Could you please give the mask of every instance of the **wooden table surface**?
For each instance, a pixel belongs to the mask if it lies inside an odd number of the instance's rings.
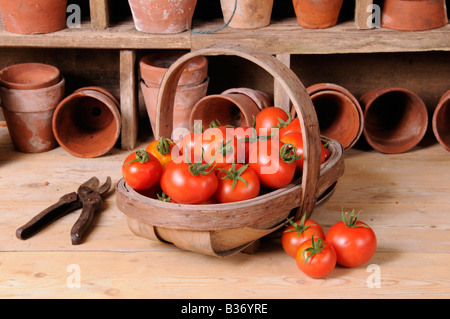
[[[0,298],[240,298],[449,298],[450,294],[450,156],[432,137],[408,153],[394,155],[384,155],[373,150],[355,147],[345,154],[345,174],[340,178],[335,194],[327,203],[314,211],[313,218],[326,230],[340,219],[341,210],[363,210],[359,218],[372,226],[378,238],[378,249],[370,262],[355,268],[338,267],[325,279],[312,279],[300,272],[295,263],[283,250],[279,239],[262,239],[259,251],[254,254],[239,254],[223,259],[183,251],[173,246],[137,237],[128,228],[125,215],[117,209],[113,191],[107,198],[84,243],[73,247],[70,238],[70,230],[79,215],[78,211],[64,217],[28,240],[20,240],[15,237],[15,230],[66,193],[76,190],[79,184],[95,175],[102,181],[111,175],[114,185],[121,177],[121,165],[128,151],[114,149],[102,158],[88,159],[76,158],[59,147],[46,153],[36,154],[22,154],[14,151],[6,127],[0,127]]]

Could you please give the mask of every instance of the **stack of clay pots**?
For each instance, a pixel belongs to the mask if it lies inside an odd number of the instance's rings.
[[[54,111],[59,102],[63,99],[65,90],[65,81],[56,67],[50,65],[39,63],[23,63],[9,66],[0,71],[0,95],[5,119],[14,147],[17,151],[29,153],[37,153],[50,150],[57,146],[56,140],[52,131],[52,119]]]
[[[185,68],[179,80],[175,97],[173,117],[173,129],[180,128],[190,129],[189,120],[192,109],[197,102],[206,95],[209,83],[208,72],[208,59],[202,55],[190,61]],[[156,108],[159,90],[164,76],[171,64],[184,54],[186,53],[182,51],[159,51],[144,56],[140,61],[141,88],[153,132],[155,135],[156,112]]]

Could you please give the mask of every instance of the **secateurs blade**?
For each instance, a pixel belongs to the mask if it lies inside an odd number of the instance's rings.
[[[71,230],[71,240],[73,245],[80,244],[95,215],[100,208],[103,202],[102,198],[109,190],[111,186],[111,178],[108,176],[105,183],[99,187],[100,182],[95,176],[79,186],[77,192],[69,193],[63,196],[54,204],[42,211],[23,226],[17,229],[16,233],[16,237],[24,240],[29,238],[54,221],[78,209],[82,208],[81,214]]]

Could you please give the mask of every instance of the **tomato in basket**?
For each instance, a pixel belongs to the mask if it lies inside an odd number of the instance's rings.
[[[253,198],[259,195],[260,189],[260,183],[257,175],[248,165],[236,164],[232,164],[218,169],[217,174],[219,185],[215,194],[215,198],[221,203],[241,201]]]
[[[162,166],[159,160],[153,155],[144,150],[138,150],[128,155],[122,166],[122,175],[127,184],[133,189],[137,191],[148,191],[157,184],[162,174]]]

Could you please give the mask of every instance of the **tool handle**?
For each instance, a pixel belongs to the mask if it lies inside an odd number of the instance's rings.
[[[72,192],[61,197],[59,201],[42,211],[34,217],[27,223],[16,230],[16,237],[24,240],[29,238],[41,230],[46,226],[56,220],[77,209],[81,208],[81,201],[78,200],[78,196],[76,192]]]
[[[99,193],[95,192],[90,193],[82,197],[83,204],[83,208],[79,217],[77,221],[72,228],[71,235],[72,245],[77,245],[81,243],[84,236],[89,228],[92,221],[96,213],[100,208],[102,204],[102,199]]]

